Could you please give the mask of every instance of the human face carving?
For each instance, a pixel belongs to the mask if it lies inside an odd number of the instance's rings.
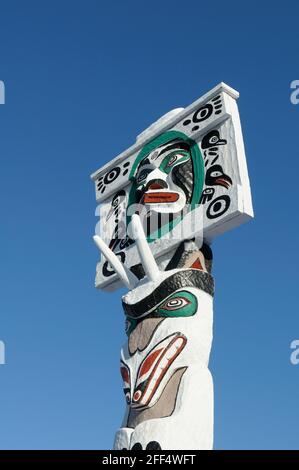
[[[190,202],[192,194],[191,186],[194,184],[185,180],[192,179],[192,163],[189,144],[178,139],[174,139],[168,143],[157,148],[153,151],[139,163],[135,176],[136,186],[136,202],[145,205],[147,209],[157,212],[164,213],[175,213],[181,211],[186,204]],[[188,167],[188,171],[179,173],[183,165]]]

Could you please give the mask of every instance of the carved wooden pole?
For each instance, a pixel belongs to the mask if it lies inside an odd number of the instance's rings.
[[[211,240],[218,235],[242,223],[253,215],[243,142],[236,101],[238,93],[222,83],[184,110],[175,110],[165,116],[138,137],[136,144],[91,176],[95,182],[97,199],[100,204],[100,226],[94,239],[103,256],[97,267],[96,287],[113,290],[123,283],[130,290],[122,299],[128,340],[121,352],[120,368],[126,404],[126,410],[122,425],[115,435],[114,449],[164,449],[168,450],[209,449],[213,448],[213,382],[208,366],[212,339],[214,282],[211,274],[212,262]]]

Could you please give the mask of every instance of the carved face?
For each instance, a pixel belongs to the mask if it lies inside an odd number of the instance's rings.
[[[185,368],[197,358],[205,361],[209,354],[210,343],[198,340],[201,336],[209,338],[211,334],[211,321],[210,310],[214,288],[213,278],[208,272],[197,268],[186,268],[167,271],[159,271],[156,278],[150,281],[140,281],[139,285],[122,297],[122,301],[127,321],[128,345],[122,350],[121,363],[121,372],[124,384],[123,388],[130,411],[129,418],[133,423],[135,418],[146,409],[153,408],[159,401],[166,386],[178,370]],[[174,386],[173,396],[176,396],[178,384]]]
[[[195,295],[190,292],[182,289],[175,292],[171,294],[165,298],[157,305],[146,313],[146,316],[152,318],[175,317],[186,317],[194,315],[197,311],[198,303]],[[127,315],[126,322],[126,331],[128,336],[132,331],[137,325],[139,319],[133,316]],[[130,311],[130,309],[123,304],[125,311]]]
[[[121,359],[121,372],[125,397],[129,408],[138,411],[154,406],[159,400],[166,385],[176,371],[193,363],[196,358],[205,361],[209,354],[210,342],[201,341],[202,338],[211,338],[211,325],[210,308],[212,304],[213,286],[213,279],[209,273],[193,269],[173,270],[167,277],[167,272],[163,273],[159,284],[149,283],[147,290],[145,285],[138,287],[123,297],[123,304],[127,318],[129,330],[127,331],[129,338],[127,346],[123,349]]]
[[[193,189],[193,170],[190,149],[190,145],[177,139],[159,147],[153,151],[139,163],[135,177],[136,181],[136,202],[145,205],[151,210],[158,212],[174,213],[183,209],[186,203],[190,203]]]
[[[188,317],[192,316],[196,313],[198,306],[198,302],[196,296],[188,288],[196,288],[213,295],[214,286],[212,277],[209,273],[194,269],[182,269],[178,270],[166,271],[162,273],[160,278],[156,285],[152,283],[149,287],[149,292],[143,284],[130,292],[122,298],[123,308],[126,315],[126,331],[129,336],[139,322],[145,318],[182,317]]]
[[[132,169],[130,176],[132,183],[129,198],[129,205],[138,204],[144,207],[148,217],[158,221],[151,226],[150,233],[160,228],[168,222],[170,231],[174,219],[178,220],[186,206],[194,207],[199,201],[204,181],[204,168],[202,156],[197,144],[182,133],[174,131],[169,131],[156,138],[145,146],[138,155]],[[165,216],[159,220],[152,217],[154,213],[163,215],[174,214],[173,219]]]
[[[140,365],[136,375],[135,385],[133,389],[131,389],[130,371],[128,366],[121,360],[121,373],[123,380],[123,388],[127,403],[133,408],[141,408],[149,406],[154,397],[159,385],[173,362],[183,349],[187,342],[187,338],[179,332],[168,336],[153,347],[144,358]]]

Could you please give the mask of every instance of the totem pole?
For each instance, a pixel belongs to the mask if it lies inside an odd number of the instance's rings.
[[[166,450],[213,449],[213,381],[208,365],[212,339],[214,282],[211,272],[212,266],[211,242],[215,237],[253,217],[250,189],[241,129],[236,101],[238,93],[223,83],[220,84],[188,107],[176,109],[161,118],[140,135],[134,145],[92,175],[95,184],[100,218],[94,239],[102,255],[97,267],[96,287],[112,291],[124,285],[130,290],[122,298],[128,340],[121,350],[120,368],[126,404],[126,409],[122,425],[115,435],[114,449],[148,450],[161,449]]]

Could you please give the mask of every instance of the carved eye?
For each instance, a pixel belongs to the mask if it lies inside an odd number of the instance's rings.
[[[209,139],[209,143],[214,144],[218,141],[218,140],[217,136],[213,136]]]
[[[120,197],[117,197],[112,203],[112,207],[114,207],[114,208],[118,206],[119,205],[121,200]]]
[[[220,176],[223,174],[219,171],[215,171],[211,172],[211,177],[215,177],[215,178]]]
[[[178,297],[171,299],[164,303],[161,307],[162,308],[168,310],[176,310],[186,306],[186,305],[190,304],[190,301],[184,297]]]
[[[173,154],[170,158],[167,164],[167,167],[171,167],[172,166],[181,159],[185,157],[185,155],[184,154],[176,153],[178,154]]]
[[[167,164],[168,167],[171,166],[177,161],[178,157],[180,157],[183,155],[178,155],[174,154],[176,155],[172,155],[169,160]]]
[[[139,174],[138,174],[136,179],[137,183],[137,184],[141,184],[146,178],[148,174],[149,174],[151,170],[147,169],[142,170]]]

